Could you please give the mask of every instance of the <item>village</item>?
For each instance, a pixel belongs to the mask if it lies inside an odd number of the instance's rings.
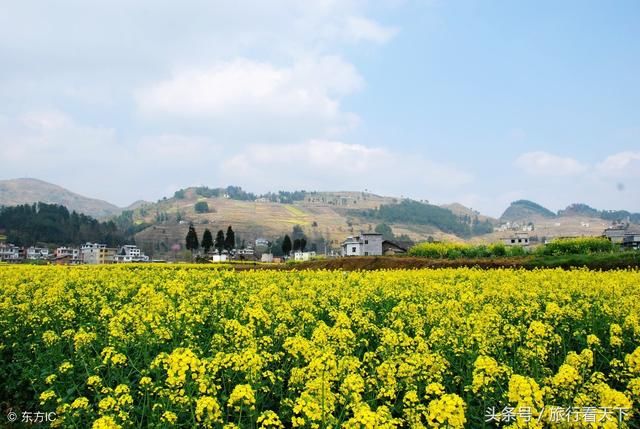
[[[327,250],[323,253],[298,249],[283,257],[274,256],[270,251],[269,242],[266,238],[258,238],[251,244],[243,248],[225,249],[219,251],[213,250],[199,256],[200,260],[216,263],[235,261],[249,261],[267,263],[281,263],[287,261],[307,261],[319,257],[385,256],[402,255],[407,253],[409,245],[384,239],[382,234],[373,232],[362,232],[361,234],[347,237],[340,245],[340,251]],[[109,247],[105,244],[88,242],[78,247],[61,246],[54,249],[34,246],[22,247],[0,240],[0,262],[15,263],[48,263],[64,265],[74,265],[83,264],[92,265],[124,263],[171,262],[163,259],[150,259],[136,244],[128,244],[117,247]],[[601,236],[625,249],[640,249],[640,229],[626,224],[605,228]],[[501,240],[505,246],[517,246],[528,249],[540,244],[549,243],[549,239],[539,244],[538,237],[531,237],[531,229],[517,230]],[[574,237],[554,237],[557,238],[576,238]]]

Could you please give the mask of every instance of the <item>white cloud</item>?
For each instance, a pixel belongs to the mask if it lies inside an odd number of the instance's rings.
[[[384,27],[372,20],[362,17],[351,16],[347,20],[347,30],[352,38],[358,41],[369,41],[379,43],[386,43],[396,35],[400,31],[396,28],[390,27]]]
[[[231,181],[261,192],[276,189],[285,189],[344,190],[371,189],[377,192],[398,195],[408,195],[423,196],[441,190],[455,189],[471,181],[471,175],[451,166],[439,164],[419,156],[408,155],[392,152],[387,149],[327,140],[311,140],[304,143],[276,145],[252,145],[229,159],[223,164],[222,175]],[[270,178],[268,184],[263,180],[266,175]]]
[[[515,165],[531,175],[540,176],[572,176],[580,174],[588,170],[588,166],[570,157],[564,157],[541,151],[535,151],[522,154],[515,160]]]
[[[324,121],[328,119],[338,121],[345,119],[340,109],[340,98],[358,90],[363,86],[363,80],[352,65],[338,57],[326,56],[319,58],[306,58],[286,67],[278,67],[270,63],[241,58],[200,69],[186,69],[175,72],[171,78],[157,82],[136,92],[136,100],[141,111],[148,115],[164,114],[182,117],[225,117],[237,115],[251,115],[253,119],[261,117],[281,117],[285,118],[316,117]]]
[[[640,177],[640,152],[624,151],[609,156],[596,166],[597,171],[603,175],[609,177]]]

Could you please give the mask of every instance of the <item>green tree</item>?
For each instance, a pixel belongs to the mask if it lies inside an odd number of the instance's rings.
[[[301,239],[299,238],[297,238],[293,240],[293,251],[296,252],[300,250],[301,246]]]
[[[201,245],[205,252],[206,253],[208,253],[213,246],[214,244],[212,235],[209,229],[205,229],[202,240]]]
[[[231,251],[235,246],[235,234],[231,226],[229,226],[227,230],[226,237],[224,242],[224,246],[227,251]]]
[[[304,252],[307,244],[307,242],[306,238],[301,238],[300,241],[300,251],[303,252]]]
[[[225,239],[223,230],[219,230],[217,233],[214,246],[218,251],[220,255],[225,246]]]
[[[186,238],[186,248],[191,251],[192,255],[194,251],[196,251],[199,247],[198,238],[194,227],[193,224],[190,224],[188,232]]]
[[[292,249],[292,244],[290,236],[286,234],[282,243],[282,250],[284,255],[287,256],[289,255]]]
[[[199,201],[194,205],[194,209],[196,213],[208,213],[209,211],[209,207],[207,202],[205,201]]]
[[[382,234],[384,240],[393,240],[395,237],[391,227],[385,223],[381,223],[381,224],[376,225],[375,230],[376,233]]]

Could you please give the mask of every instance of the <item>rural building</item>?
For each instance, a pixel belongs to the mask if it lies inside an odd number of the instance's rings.
[[[21,260],[21,252],[19,247],[14,245],[10,243],[0,243],[0,261],[9,262],[15,262]]]
[[[528,246],[530,243],[529,234],[525,232],[516,232],[515,234],[509,237],[503,239],[504,244],[508,246]]]
[[[257,238],[255,241],[255,247],[261,247],[268,248],[270,244],[269,240],[268,240],[265,238]]]
[[[54,257],[57,258],[61,258],[69,256],[72,260],[79,260],[80,258],[80,250],[77,248],[72,248],[66,247],[62,246],[64,247],[58,247],[55,252]]]
[[[406,254],[408,246],[396,243],[385,239],[382,243],[382,253],[385,255],[389,255]]]
[[[115,260],[117,249],[111,248],[107,248],[105,244],[91,243],[87,243],[83,245],[82,244],[80,252],[81,260],[84,264],[107,264],[115,262]]]
[[[294,260],[297,261],[307,261],[311,258],[316,256],[316,252],[299,252],[299,251],[294,253]]]
[[[118,251],[114,258],[114,262],[119,263],[144,262],[149,262],[149,257],[142,253],[142,252],[137,246],[133,245],[123,245]]]
[[[225,253],[221,254],[213,254],[212,257],[211,261],[215,263],[226,262],[227,260],[227,254],[223,254]]]
[[[622,245],[625,247],[635,249],[640,249],[640,231],[635,231],[637,232],[631,232],[625,235],[623,241]]]
[[[31,260],[44,260],[48,258],[49,256],[49,249],[47,248],[43,248],[31,246],[26,251],[26,259]]]
[[[606,228],[603,233],[603,237],[609,239],[612,243],[617,244],[622,244],[624,240],[625,235],[627,232],[627,228],[623,227],[614,227],[612,228]]]
[[[273,256],[274,255],[269,253],[265,253],[261,255],[261,262],[270,263],[272,263],[274,259]]]
[[[341,244],[343,256],[367,256],[382,255],[382,234],[376,233],[362,233],[361,235],[353,237],[349,237]]]

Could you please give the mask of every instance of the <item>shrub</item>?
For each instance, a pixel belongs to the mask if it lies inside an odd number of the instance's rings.
[[[573,238],[557,239],[537,249],[536,254],[544,256],[552,256],[576,254],[587,254],[607,252],[611,252],[615,250],[614,244],[607,239],[602,237],[580,237],[578,238]]]
[[[209,207],[207,202],[205,201],[200,201],[195,204],[194,209],[196,213],[208,213],[209,211]]]

